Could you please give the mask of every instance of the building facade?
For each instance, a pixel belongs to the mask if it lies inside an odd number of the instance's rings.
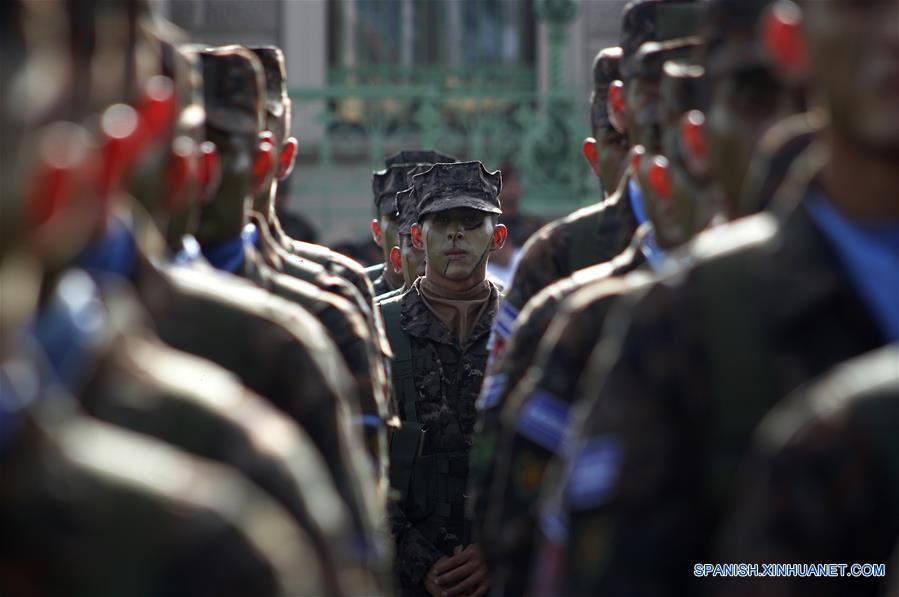
[[[169,18],[186,31],[191,40],[211,44],[276,44],[285,51],[293,110],[293,131],[300,141],[299,161],[288,187],[290,209],[301,211],[316,224],[325,243],[364,237],[371,214],[370,173],[382,164],[385,155],[402,148],[432,147],[464,159],[481,159],[490,168],[515,168],[520,176],[524,209],[549,216],[565,212],[596,199],[597,188],[579,154],[580,142],[589,132],[587,101],[590,89],[590,65],[597,50],[616,43],[623,0],[158,0]]]

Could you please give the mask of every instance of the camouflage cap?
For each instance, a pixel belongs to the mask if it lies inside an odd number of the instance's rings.
[[[621,74],[626,78],[634,76],[632,63],[639,49],[644,43],[652,41],[663,41],[691,36],[699,32],[701,12],[700,5],[690,0],[638,0],[628,4],[624,10],[620,43],[622,49]]]
[[[769,67],[770,59],[762,44],[760,33],[760,25],[762,17],[773,0],[708,0],[702,30],[705,46],[705,68],[710,76],[719,76],[734,72],[745,71]]]
[[[282,50],[275,46],[249,46],[249,50],[254,53],[261,63],[264,71],[266,84],[266,109],[270,115],[276,118],[281,118],[285,111],[285,101],[287,97],[286,82],[286,70],[284,56]]]
[[[404,150],[390,156],[385,160],[386,166],[385,170],[374,172],[372,181],[374,200],[376,208],[381,215],[396,215],[394,200],[396,192],[411,186],[411,174],[407,174],[411,167],[422,165],[429,167],[436,163],[455,163],[459,161],[454,157],[430,150]],[[416,170],[415,173],[423,170]]]
[[[398,220],[398,234],[403,235],[407,235],[411,234],[411,226],[418,221],[417,197],[412,182],[412,177],[417,174],[427,171],[431,165],[421,164],[413,167],[407,170],[407,178],[409,187],[396,193],[395,200],[396,209]]]
[[[428,214],[463,207],[495,214],[501,214],[500,195],[502,184],[500,171],[488,172],[482,163],[478,161],[452,163],[437,163],[424,172],[413,176],[412,181],[416,194],[419,219]]]
[[[614,46],[600,50],[594,59],[592,70],[593,74],[593,91],[590,98],[592,123],[595,130],[599,130],[610,126],[607,99],[609,87],[613,81],[620,79],[619,67],[622,54],[621,47]]]
[[[407,176],[408,165],[402,164],[397,164],[380,171],[373,172],[372,179],[372,187],[375,205],[379,215],[396,215],[395,195],[399,191],[409,187],[412,183]]]
[[[264,115],[265,84],[261,63],[252,52],[237,45],[206,49],[199,53],[203,67],[204,94],[207,117],[207,125],[220,130],[239,133],[256,133],[263,129]]]
[[[407,164],[421,164],[454,163],[459,161],[457,158],[431,150],[403,150],[386,158],[385,163],[386,168],[396,165]]]

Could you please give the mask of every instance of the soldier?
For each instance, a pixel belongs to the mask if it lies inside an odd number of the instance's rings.
[[[626,175],[612,194],[604,201],[582,209],[545,226],[532,237],[525,246],[508,293],[497,317],[492,343],[492,362],[501,354],[520,311],[531,297],[549,284],[582,268],[611,259],[628,246],[638,225],[639,191]],[[622,109],[629,121],[634,121],[639,96],[628,89],[628,84],[633,74],[631,65],[640,46],[647,41],[672,39],[691,35],[695,27],[695,11],[690,1],[664,0],[638,0],[627,5],[623,16],[620,69],[623,76],[626,102],[612,102],[618,113],[616,120],[620,122]],[[634,145],[634,130],[626,128],[630,143]],[[585,146],[585,154],[592,165],[592,152]]]
[[[309,260],[324,267],[326,271],[350,282],[366,301],[367,308],[372,310],[373,290],[366,281],[367,275],[360,264],[323,246],[293,239],[284,233],[276,211],[278,183],[286,180],[292,169],[298,145],[297,140],[290,135],[292,103],[287,94],[285,65],[282,50],[273,46],[254,46],[249,49],[261,60],[266,82],[266,120],[265,129],[272,135],[273,156],[268,180],[254,196],[253,209],[261,218],[257,225],[265,224],[272,239],[280,248],[301,259]]]
[[[566,547],[558,574],[563,592],[651,592],[655,594],[693,593],[692,565],[709,560],[709,539],[725,501],[733,490],[733,474],[761,417],[783,396],[837,364],[899,338],[899,325],[883,289],[899,283],[894,263],[899,253],[886,239],[899,225],[895,165],[899,136],[885,124],[897,118],[895,98],[868,91],[888,87],[886,70],[867,70],[860,65],[886,64],[896,43],[896,29],[886,23],[897,8],[896,2],[877,4],[811,2],[800,9],[788,4],[794,16],[804,15],[803,31],[789,30],[793,45],[806,50],[814,89],[825,99],[832,117],[818,144],[797,159],[776,200],[779,221],[769,214],[748,217],[699,237],[689,254],[696,264],[624,298],[614,308],[623,319],[600,342],[577,392],[586,400],[566,470],[545,510],[556,541]],[[766,5],[759,2],[739,26],[751,32]],[[747,3],[722,0],[710,4],[711,11],[745,9]],[[725,35],[728,50],[750,38]],[[654,557],[647,559],[638,546],[652,545]]]
[[[819,381],[781,402],[760,424],[734,493],[735,501],[719,531],[720,555],[712,561],[768,564],[774,562],[814,563],[823,562],[887,563],[887,578],[850,578],[821,578],[775,578],[707,579],[709,595],[756,595],[764,592],[782,595],[886,595],[890,578],[897,574],[888,561],[899,536],[899,495],[896,490],[897,468],[894,445],[899,426],[899,352],[895,344],[874,352],[841,364]]]
[[[399,246],[398,231],[399,218],[395,198],[396,193],[407,188],[411,175],[404,176],[405,172],[417,165],[432,165],[436,163],[453,163],[459,161],[454,157],[427,150],[403,150],[385,159],[385,169],[372,173],[372,185],[377,217],[372,220],[371,228],[374,241],[383,251],[385,257],[384,264],[367,269],[371,274],[380,269],[379,275],[375,276],[373,283],[376,297],[397,290],[412,283],[405,280],[402,272],[397,272],[391,265],[391,253],[394,246]]]
[[[249,284],[204,268],[171,267],[168,263],[159,234],[139,210],[133,210],[130,229],[118,221],[94,252],[101,256],[113,249],[132,256],[118,273],[130,277],[162,340],[176,348],[207,358],[237,374],[243,383],[297,420],[313,441],[327,463],[335,484],[352,517],[356,536],[354,553],[343,555],[346,562],[362,561],[378,575],[385,565],[385,547],[374,534],[380,520],[375,489],[355,431],[351,427],[356,399],[342,360],[323,327],[310,313]],[[240,151],[249,147],[257,129],[244,128],[243,139],[236,130],[231,137],[223,134],[215,138],[222,150],[222,173],[229,186],[217,193],[216,200],[223,193],[240,214],[243,205],[226,194],[248,188],[242,177]],[[206,205],[205,215],[222,219],[224,226],[207,226],[205,232],[213,237],[232,223],[226,210],[212,210]],[[108,259],[94,260],[91,269],[109,273]],[[212,109],[209,121],[214,130],[224,112]],[[235,126],[247,125],[233,112],[225,112]],[[243,341],[225,342],[219,334],[224,332]],[[358,553],[358,544],[371,547],[370,553]],[[214,89],[218,79],[210,75],[208,88]],[[235,98],[246,98],[247,94],[233,94]],[[241,80],[232,76],[231,84]]]
[[[396,571],[404,594],[455,592],[462,594],[484,594],[488,588],[479,545],[469,542],[464,507],[468,455],[475,418],[474,402],[481,385],[487,357],[486,341],[499,298],[499,292],[486,277],[486,263],[490,252],[503,245],[506,228],[497,224],[501,183],[500,172],[488,173],[479,161],[436,165],[411,179],[418,207],[418,221],[410,228],[414,245],[426,251],[426,275],[414,282],[409,292],[381,303],[394,354],[393,380],[403,426],[394,436],[391,448],[391,480],[400,497],[392,515],[397,547]]]
[[[536,524],[536,504],[546,465],[560,451],[573,391],[566,383],[577,378],[572,372],[580,371],[588,359],[609,307],[616,296],[652,278],[648,270],[632,274],[625,279],[615,279],[642,265],[660,267],[670,247],[670,236],[660,237],[663,243],[656,243],[656,224],[665,225],[678,219],[661,197],[654,197],[647,188],[645,205],[651,218],[640,227],[630,248],[609,262],[584,269],[544,289],[525,308],[529,318],[523,321],[513,337],[516,343],[528,346],[516,350],[534,368],[517,385],[507,396],[499,425],[497,452],[503,456],[494,462],[485,526],[486,544],[497,559],[496,574],[510,581],[509,592],[513,594],[524,591],[526,578],[513,570],[532,560],[532,530]],[[658,87],[665,59],[696,48],[693,40],[672,40],[663,44],[647,41],[636,54],[632,84],[643,96],[639,119],[628,126],[636,138],[656,153],[662,136],[658,98],[641,88],[650,85]],[[649,205],[656,201],[667,209],[650,209]]]
[[[415,194],[411,187],[397,193],[396,198],[398,221],[397,235],[399,244],[391,250],[390,259],[391,266],[402,273],[404,280],[403,291],[408,290],[417,279],[425,274],[426,264],[426,256],[424,250],[413,245],[411,235],[411,226],[418,221],[417,207],[415,203]],[[425,170],[410,170],[413,175]],[[388,299],[389,295],[384,295],[384,300]]]
[[[529,306],[527,315],[520,318],[505,349],[491,365],[478,402],[479,417],[470,466],[469,502],[474,523],[475,536],[484,540],[488,561],[494,557],[490,543],[491,537],[482,536],[486,506],[496,451],[496,444],[500,423],[499,415],[514,384],[507,381],[522,379],[530,365],[537,345],[554,310],[546,309],[546,322],[539,322]],[[620,47],[602,49],[597,55],[593,64],[594,91],[591,95],[591,128],[594,136],[584,141],[584,152],[592,169],[604,180],[618,182],[626,163],[627,139],[613,127],[609,119],[608,102],[608,90],[611,83],[620,78],[618,67],[621,55]]]
[[[257,47],[252,50],[264,67],[266,76],[265,127],[272,136],[270,140],[274,149],[276,169],[271,170],[272,182],[257,193],[249,213],[249,227],[256,240],[253,246],[244,242],[245,263],[239,273],[275,294],[299,304],[316,316],[327,329],[352,374],[359,400],[360,416],[356,419],[363,428],[372,463],[386,492],[387,425],[392,416],[389,382],[385,364],[364,319],[351,303],[341,296],[323,292],[308,282],[279,274],[266,264],[264,255],[284,250],[276,240],[278,221],[274,211],[277,183],[289,174],[295,153],[296,140],[292,137],[282,142],[290,127],[290,102],[284,90],[284,65],[281,50],[273,47]],[[253,85],[252,71],[246,61],[247,85]],[[222,94],[214,94],[216,101],[227,100]]]
[[[294,495],[301,485],[276,467],[286,466],[283,448],[302,450],[287,426],[284,440],[260,449],[259,436],[240,426],[252,421],[273,423],[229,377],[218,379],[220,395],[245,412],[246,420],[238,425],[199,392],[185,393],[185,384],[162,378],[174,368],[184,374],[217,377],[216,368],[169,350],[139,326],[117,327],[139,312],[134,302],[116,292],[100,296],[88,275],[68,267],[90,239],[101,234],[110,199],[120,193],[121,154],[111,150],[102,158],[92,153],[90,134],[74,122],[54,123],[32,130],[23,107],[39,105],[42,73],[26,60],[16,67],[28,82],[2,101],[3,155],[18,167],[9,171],[0,201],[11,232],[0,252],[3,324],[0,339],[0,385],[11,434],[4,434],[3,536],[17,542],[3,547],[4,570],[35,571],[50,593],[129,593],[151,587],[164,592],[229,593],[233,591],[266,594],[334,589],[309,537],[285,516],[284,506],[319,507]],[[2,23],[11,54],[55,52],[39,38],[18,36],[25,29],[50,33],[54,24],[65,26],[70,35],[72,60],[59,48],[59,64],[92,65],[94,47],[120,44],[115,53],[124,65],[136,45],[133,38],[116,36],[83,45],[98,23],[133,32],[135,5],[123,2],[95,6],[71,21],[63,17],[64,6],[46,4],[29,13],[13,2]],[[283,502],[277,506],[233,471],[186,456],[162,444],[85,420],[72,406],[72,392],[87,406],[111,409],[127,404],[144,408],[133,426],[115,411],[95,414],[238,467]],[[126,139],[136,151],[142,147],[134,137],[122,138],[121,117],[134,124],[134,111],[119,103],[104,111],[98,119],[107,147]],[[302,574],[290,571],[265,532],[249,520],[256,517],[284,529],[285,555],[316,563]],[[165,479],[192,478],[212,492],[234,492],[234,509],[224,507],[185,486],[162,483]],[[231,436],[227,445],[200,442],[182,431],[179,422],[200,424],[193,431]],[[129,85],[119,84],[111,96],[91,87],[90,94],[98,103],[121,100]],[[78,524],[54,528],[53,521],[76,520]],[[110,280],[107,289],[122,286]],[[83,117],[74,109],[69,118]]]

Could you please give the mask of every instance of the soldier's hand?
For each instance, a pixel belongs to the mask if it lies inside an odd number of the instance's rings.
[[[482,594],[486,593],[487,583],[487,571],[482,552],[477,544],[472,544],[456,553],[450,558],[445,561],[438,561],[433,569],[437,574],[435,582],[440,588],[443,595],[450,597],[458,595]]]
[[[436,582],[437,576],[435,570],[442,564],[451,559],[447,556],[443,556],[439,559],[438,559],[425,576],[424,582],[424,586],[427,592],[433,597],[440,597],[443,595],[443,591]]]

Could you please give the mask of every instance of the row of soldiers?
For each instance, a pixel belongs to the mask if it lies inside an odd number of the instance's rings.
[[[145,0],[11,0],[0,5],[2,170],[0,255],[0,595],[196,595],[223,596],[391,594],[392,547],[387,524],[387,438],[393,417],[388,345],[370,281],[359,264],[324,247],[297,241],[284,234],[274,208],[278,184],[290,174],[296,154],[282,52],[276,47],[207,46],[187,43],[182,34],[157,14],[158,3]]]
[[[370,270],[326,248],[286,236],[274,208],[278,182],[289,176],[296,154],[283,58],[278,48],[191,45],[144,0],[11,0],[2,4],[2,218],[0,240],[0,592],[18,595],[593,594],[881,594],[892,579],[744,579],[731,583],[693,577],[698,562],[888,562],[899,538],[899,475],[895,466],[899,372],[899,329],[899,130],[896,1],[638,0],[624,8],[620,45],[596,55],[585,158],[601,182],[602,201],[544,227],[530,239],[508,290],[487,276],[488,257],[504,245],[501,174],[435,151],[401,150],[373,175],[374,235],[385,262]]]
[[[619,46],[600,50],[593,65],[592,134],[583,144],[583,155],[601,182],[603,200],[545,226],[529,239],[493,325],[489,363],[477,403],[477,423],[472,432],[465,504],[473,542],[479,546],[492,595],[884,595],[899,590],[899,443],[899,2],[826,0],[635,0],[624,8]],[[886,575],[864,578],[707,578],[704,563],[886,563]],[[422,584],[432,594],[455,594],[458,586],[437,560]],[[461,426],[468,404],[456,411]]]

